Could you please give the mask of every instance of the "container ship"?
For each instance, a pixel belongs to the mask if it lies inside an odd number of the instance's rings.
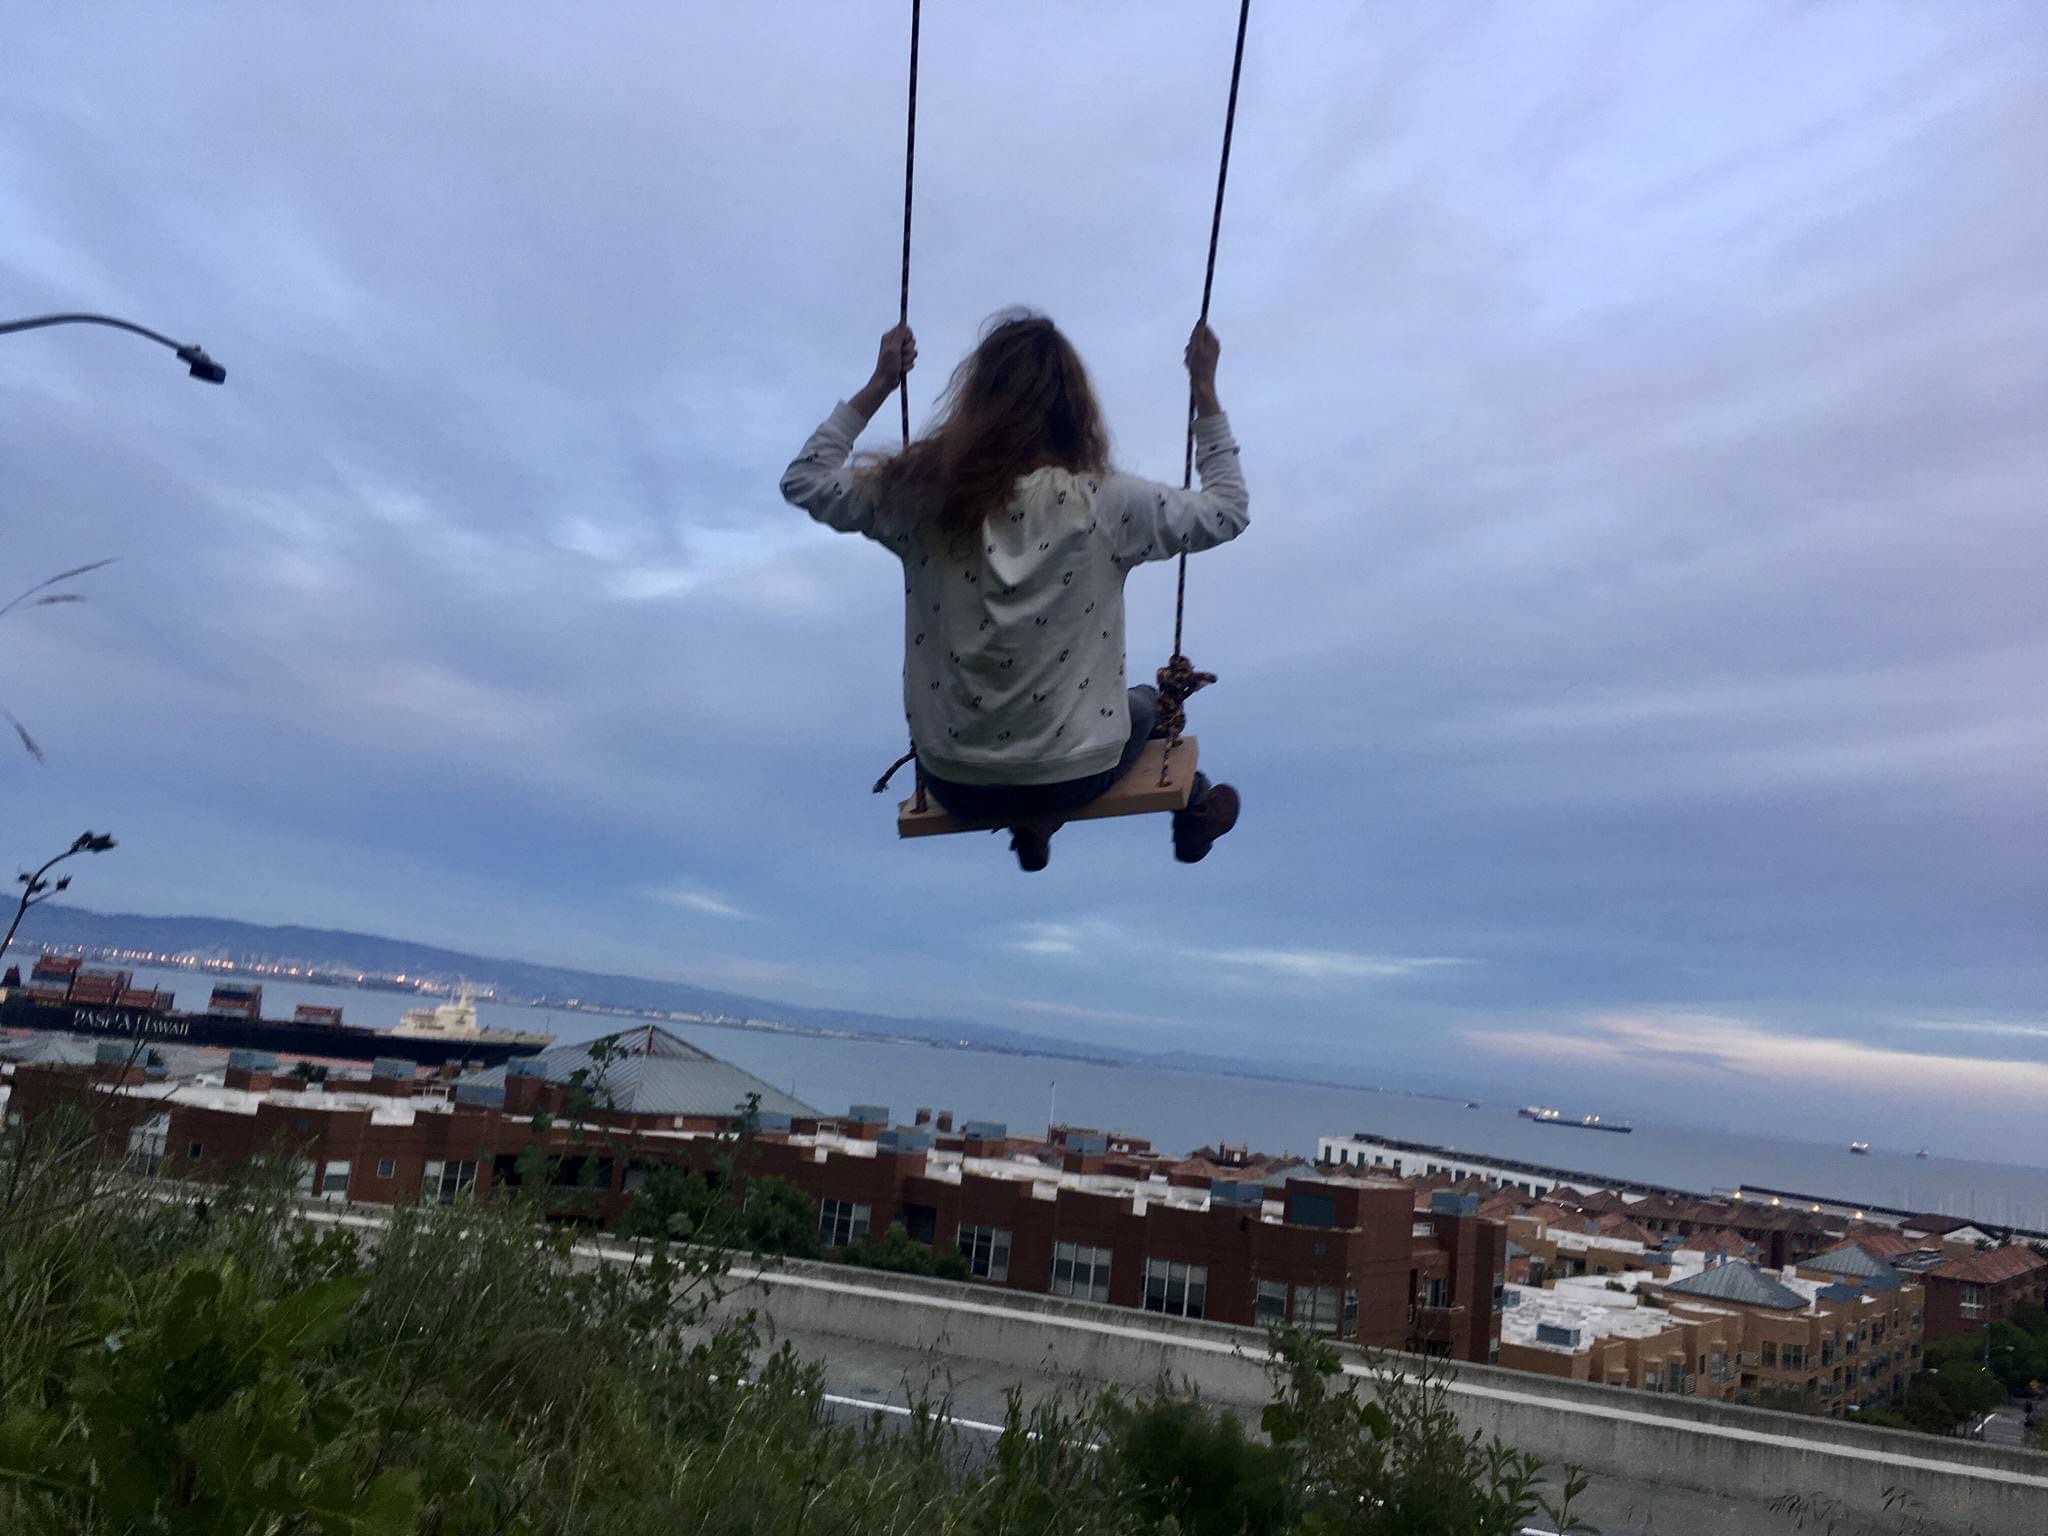
[[[478,1024],[472,994],[466,984],[453,1002],[408,1011],[395,1028],[369,1029],[344,1024],[340,1008],[301,1004],[288,1021],[263,1018],[261,985],[236,981],[216,984],[204,1012],[180,1012],[168,990],[135,987],[130,971],[84,969],[75,957],[46,954],[35,963],[26,986],[12,967],[0,981],[0,1028],[64,1032],[205,1047],[250,1048],[286,1055],[365,1062],[393,1056],[433,1067],[449,1063],[485,1067],[543,1050],[554,1041],[552,1034],[485,1029]]]
[[[1595,1113],[1571,1118],[1556,1108],[1545,1106],[1527,1106],[1518,1111],[1519,1116],[1542,1124],[1601,1131],[1620,1134],[1632,1133],[1633,1127],[1628,1123],[1607,1121]]]

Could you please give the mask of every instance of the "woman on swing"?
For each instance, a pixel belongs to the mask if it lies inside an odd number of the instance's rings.
[[[1051,835],[1072,812],[1104,793],[1135,764],[1156,724],[1156,690],[1126,686],[1123,583],[1133,566],[1225,544],[1248,525],[1248,495],[1214,381],[1220,346],[1207,324],[1197,324],[1184,353],[1194,401],[1199,492],[1151,482],[1110,469],[1108,437],[1081,361],[1067,339],[1046,318],[1015,312],[997,317],[950,381],[935,426],[897,454],[850,470],[853,441],[915,363],[915,340],[907,325],[885,333],[872,379],[820,425],[781,479],[784,498],[835,530],[867,535],[901,559],[905,578],[905,703],[914,748],[929,793],[960,818],[1008,826],[1023,870],[1044,869]],[[1238,792],[1197,773],[1189,806],[1172,816],[1175,858],[1198,863],[1239,818]]]

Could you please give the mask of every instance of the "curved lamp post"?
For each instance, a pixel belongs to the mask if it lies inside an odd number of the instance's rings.
[[[215,384],[224,383],[226,375],[223,367],[212,359],[198,345],[182,345],[161,334],[130,322],[109,316],[87,313],[64,313],[0,322],[0,335],[63,324],[90,324],[107,326],[136,334],[169,348],[180,360],[188,365],[191,378]]]

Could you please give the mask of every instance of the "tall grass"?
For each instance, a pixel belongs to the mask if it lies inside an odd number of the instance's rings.
[[[1027,1404],[1016,1398],[994,1443],[963,1444],[933,1400],[892,1425],[833,1418],[815,1365],[763,1348],[748,1321],[713,1321],[725,1250],[702,1244],[657,1245],[648,1264],[591,1266],[527,1204],[404,1209],[369,1237],[298,1221],[282,1169],[196,1196],[101,1167],[83,1124],[47,1114],[0,1147],[0,1531],[36,1536],[142,1532],[488,1536],[683,1531],[740,1536],[862,1536],[890,1532],[1087,1536],[1170,1531],[1211,1536],[1302,1531],[1492,1536],[1517,1529],[1541,1503],[1541,1469],[1528,1457],[1461,1437],[1439,1394],[1389,1378],[1370,1400],[1337,1389],[1334,1354],[1303,1339],[1287,1340],[1263,1434],[1169,1392]]]

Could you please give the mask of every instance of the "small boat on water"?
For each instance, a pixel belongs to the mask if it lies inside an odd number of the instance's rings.
[[[1870,1150],[1869,1143],[1860,1141],[1850,1143],[1849,1149],[1852,1154],[1863,1155],[1868,1155]]]
[[[1928,1148],[1922,1147],[1916,1151],[1915,1156],[1917,1160],[1925,1160],[1929,1158],[1930,1154]]]

